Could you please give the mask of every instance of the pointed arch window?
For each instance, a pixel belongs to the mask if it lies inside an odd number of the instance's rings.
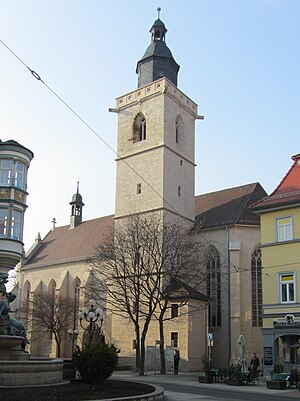
[[[175,122],[175,142],[179,144],[182,139],[183,129],[183,120],[181,116],[179,115],[178,115]]]
[[[219,253],[216,248],[211,248],[207,256],[207,294],[211,299],[210,303],[209,316],[209,323],[210,327],[217,327],[221,326],[221,277],[220,258]]]
[[[143,114],[141,113],[139,113],[135,118],[133,126],[133,141],[134,143],[146,140],[146,120]]]
[[[262,272],[261,251],[260,247],[256,248],[251,257],[251,273],[252,295],[252,323],[253,327],[262,327]]]

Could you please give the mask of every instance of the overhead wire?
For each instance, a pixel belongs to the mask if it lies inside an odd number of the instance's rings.
[[[194,226],[190,220],[181,215],[177,209],[162,195],[134,168],[129,164],[125,158],[118,154],[118,152],[89,124],[60,96],[43,80],[39,74],[28,66],[7,44],[0,39],[0,43],[15,57],[29,70],[32,76],[43,84],[61,103],[83,123],[96,137],[102,141],[105,146],[106,146],[121,160],[147,185],[167,204],[178,217],[184,219],[190,226],[192,229]],[[228,257],[221,252],[219,252],[223,257],[226,262],[233,267],[234,271],[229,273],[237,273],[242,270],[242,269],[234,265],[228,258]],[[213,242],[212,244],[198,229],[198,234],[203,238],[208,245],[214,246]],[[243,270],[247,272],[248,269]]]

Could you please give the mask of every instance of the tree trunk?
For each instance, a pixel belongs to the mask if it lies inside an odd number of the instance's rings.
[[[146,333],[143,332],[141,338],[141,350],[140,359],[139,374],[140,376],[144,376],[144,372],[145,356],[145,343]]]
[[[160,352],[160,373],[162,374],[166,374],[166,364],[164,348],[164,324],[163,319],[159,319],[159,323],[160,341],[160,348],[159,346]]]
[[[56,349],[57,358],[60,358],[61,352],[61,346],[60,342],[57,342],[57,351]]]
[[[137,325],[135,326],[136,340],[136,370],[139,371],[140,363],[140,355],[141,351],[140,344],[140,330],[139,325]]]

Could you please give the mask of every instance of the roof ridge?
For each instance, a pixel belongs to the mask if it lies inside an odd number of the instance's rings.
[[[231,190],[239,189],[239,188],[255,186],[260,183],[256,182],[252,182],[252,183],[240,185],[235,187],[221,189],[221,190],[214,191],[201,194],[195,196],[198,197],[203,196],[210,195],[223,192],[227,192]]]

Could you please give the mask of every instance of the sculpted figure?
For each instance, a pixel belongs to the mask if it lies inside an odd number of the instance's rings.
[[[21,322],[16,319],[9,316],[10,307],[9,304],[11,302],[16,298],[16,295],[2,290],[0,293],[0,335],[8,335],[19,336],[24,337],[24,341],[20,344],[24,351],[26,346],[29,342],[27,338],[25,326]]]

